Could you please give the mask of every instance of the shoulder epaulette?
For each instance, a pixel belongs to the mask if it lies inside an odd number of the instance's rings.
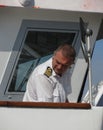
[[[49,78],[52,74],[52,69],[49,67],[48,66],[44,74],[45,75]]]

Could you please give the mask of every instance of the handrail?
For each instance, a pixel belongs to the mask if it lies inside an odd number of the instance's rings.
[[[91,105],[88,103],[55,103],[41,102],[24,102],[10,101],[0,101],[0,107],[12,107],[27,108],[61,108],[65,109],[63,108],[68,109],[91,109]]]

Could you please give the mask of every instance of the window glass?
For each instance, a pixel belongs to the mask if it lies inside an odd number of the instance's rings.
[[[36,66],[42,63],[52,56],[53,52],[57,47],[60,43],[68,41],[68,43],[71,43],[72,45],[75,35],[75,33],[69,32],[53,32],[53,30],[51,31],[45,31],[31,30],[27,30],[27,34],[23,44],[24,44],[23,49],[22,47],[21,53],[19,57],[18,64],[17,62],[16,68],[14,72],[14,74],[9,87],[8,90],[10,92],[24,92],[26,87],[27,81],[31,73]]]

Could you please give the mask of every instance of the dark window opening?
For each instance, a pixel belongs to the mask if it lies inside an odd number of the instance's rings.
[[[54,51],[58,46],[60,44],[67,41],[68,43],[73,44],[73,43],[75,36],[76,33],[72,32],[59,32],[41,31],[29,30],[27,33],[26,37],[23,44],[24,44],[15,70],[10,85],[8,89],[8,92],[23,92],[25,91],[27,82],[30,75],[34,68],[38,65],[42,63],[52,56],[52,55]]]

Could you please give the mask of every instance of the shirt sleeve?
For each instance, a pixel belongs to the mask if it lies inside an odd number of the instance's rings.
[[[27,87],[27,91],[24,97],[24,100],[27,100],[37,102],[53,102],[53,84],[50,80],[49,78],[44,75],[38,75],[34,77],[32,76],[31,78],[28,82]]]

